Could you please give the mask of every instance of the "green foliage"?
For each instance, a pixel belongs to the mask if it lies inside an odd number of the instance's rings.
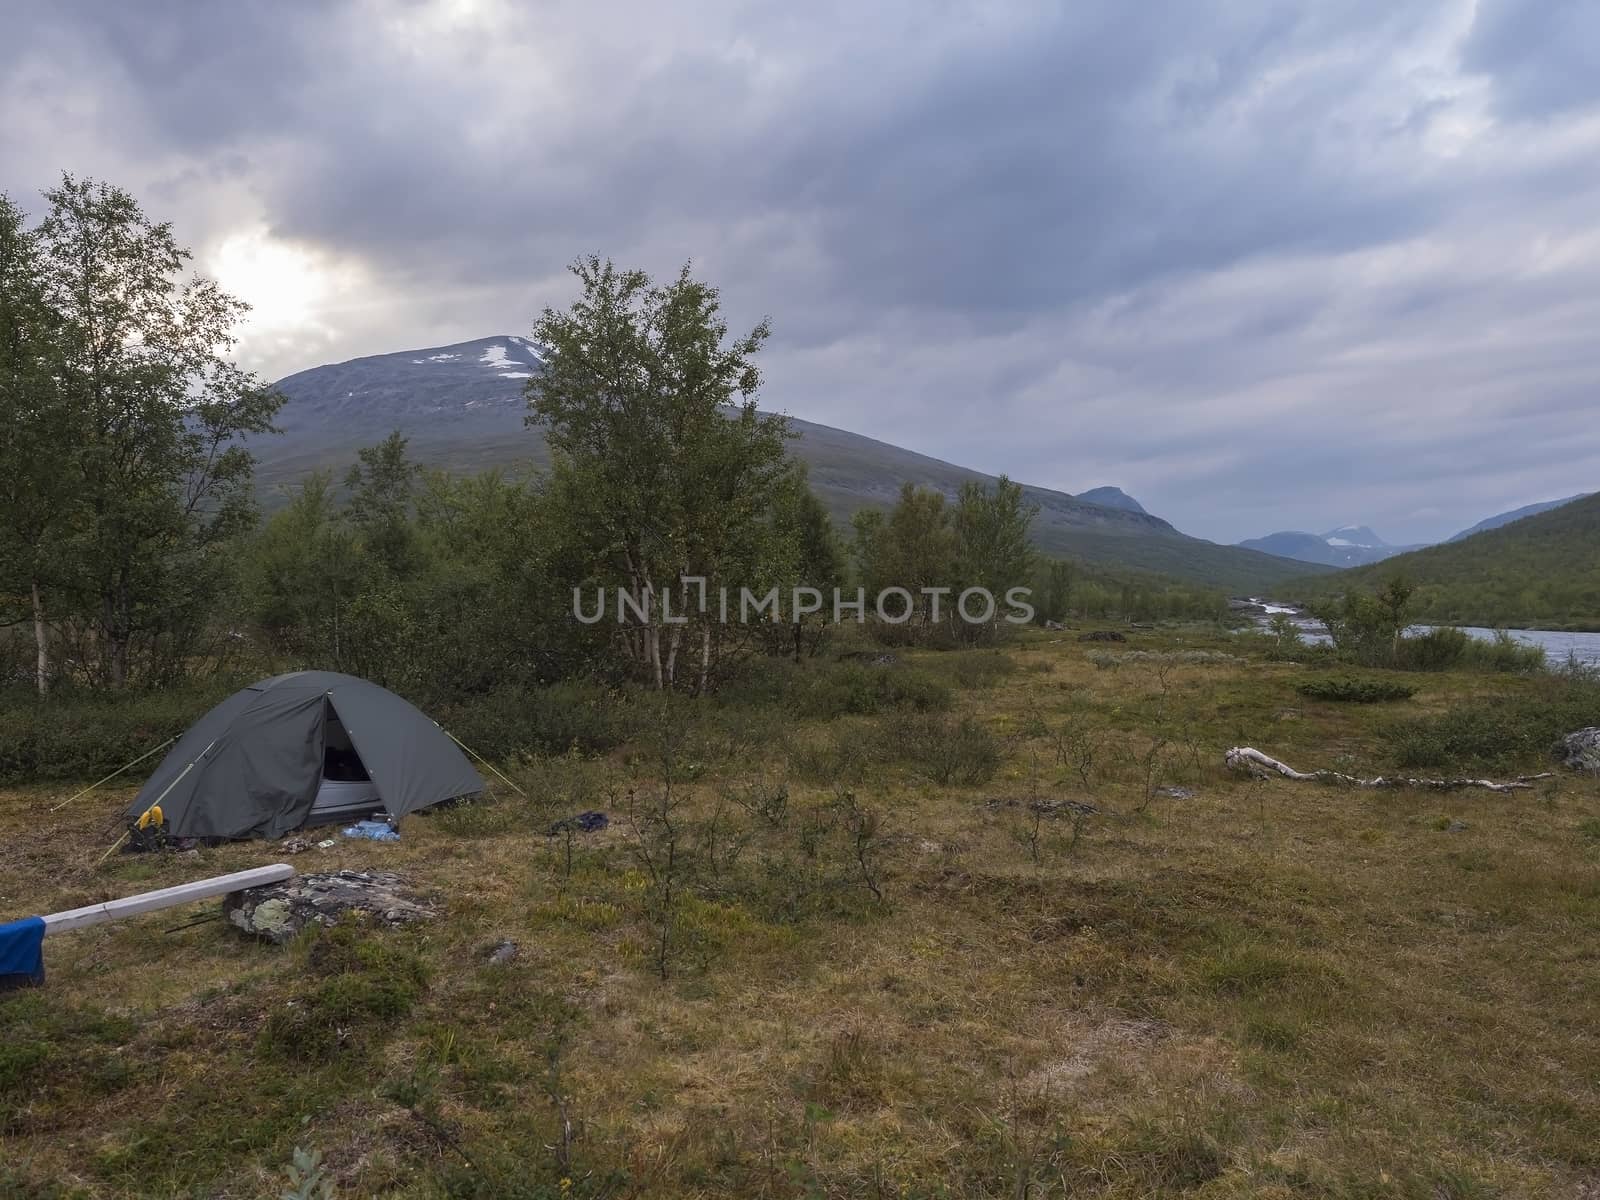
[[[335,1193],[332,1181],[327,1175],[319,1152],[296,1147],[287,1171],[288,1186],[280,1195],[280,1200],[334,1200]]]
[[[859,575],[871,607],[882,592],[897,588],[910,593],[913,616],[909,623],[885,631],[915,642],[942,636],[964,644],[997,637],[1007,608],[1007,592],[1030,583],[1035,557],[1027,534],[1039,507],[1025,501],[1021,487],[1003,476],[990,488],[971,480],[963,484],[953,507],[941,492],[904,483],[896,503],[887,513],[864,509],[853,517],[853,548]],[[958,614],[959,597],[968,588],[985,589],[997,605],[987,623],[966,622]],[[904,597],[885,599],[885,611],[898,615],[906,606]],[[968,611],[979,615],[984,607],[974,598]]]
[[[92,780],[105,776],[186,730],[201,714],[228,694],[233,685],[231,681],[217,680],[181,687],[114,695],[82,688],[63,689],[44,698],[14,689],[0,693],[0,783],[60,780]],[[161,761],[156,754],[129,772],[125,780],[133,783]]]
[[[522,755],[559,754],[574,749],[584,754],[604,753],[621,745],[639,731],[640,714],[628,691],[574,678],[543,686],[510,684],[441,707],[439,720],[475,751],[493,760],[514,760]]]
[[[84,1096],[111,1095],[137,1082],[137,1064],[119,1052],[134,1037],[134,1022],[91,1006],[67,1003],[43,990],[28,990],[0,999],[0,1131],[19,1131],[34,1121],[48,1123],[56,1106],[82,1102]]]
[[[390,934],[365,922],[347,921],[331,927],[317,927],[303,948],[308,976],[291,1000],[270,1013],[259,1034],[262,1048],[281,1057],[306,1060],[326,1059],[369,1040],[384,1040],[396,1020],[406,1015],[425,991],[430,973],[425,963],[400,935]]]
[[[1395,665],[1399,658],[1399,648],[1404,631],[1410,623],[1409,604],[1413,589],[1400,575],[1392,575],[1376,595],[1354,590],[1344,593],[1338,600],[1314,605],[1310,611],[1322,622],[1335,646],[1343,656],[1365,665]]]
[[[223,357],[245,307],[208,280],[181,276],[190,254],[176,243],[169,226],[150,220],[127,191],[65,175],[46,195],[49,210],[37,229],[19,243],[10,209],[0,210],[1,342],[9,346],[0,391],[0,425],[10,430],[0,448],[0,477],[20,482],[0,491],[0,524],[17,540],[0,583],[0,609],[26,592],[26,609],[48,627],[40,654],[68,649],[75,677],[116,687],[139,680],[163,684],[192,669],[196,658],[210,652],[205,639],[232,583],[227,543],[253,522],[252,459],[241,443],[245,435],[267,433],[282,399]],[[40,670],[43,683],[63,666]]]
[[[720,708],[759,707],[808,718],[829,719],[849,715],[867,715],[889,710],[942,711],[951,707],[952,695],[948,686],[927,670],[891,663],[881,665],[850,660],[788,664],[766,660],[748,663],[718,692],[717,701]]]
[[[1600,723],[1600,683],[1591,678],[1553,675],[1538,680],[1535,686],[1496,697],[1459,703],[1441,714],[1393,722],[1383,732],[1393,759],[1400,767],[1453,768],[1475,765],[1498,770],[1529,766],[1548,758],[1554,742],[1571,731]]]
[[[1304,681],[1296,685],[1296,691],[1307,698],[1336,702],[1366,704],[1409,699],[1414,695],[1417,688],[1388,679],[1345,677],[1323,677]]]
[[[1000,763],[1000,744],[996,737],[970,715],[956,719],[936,714],[899,714],[880,725],[879,748],[885,759],[906,763],[939,785],[978,785],[992,778]]]
[[[1503,630],[1498,630],[1487,640],[1469,635],[1465,631],[1449,626],[1440,626],[1422,634],[1403,637],[1398,645],[1395,665],[1406,670],[1435,671],[1462,669],[1509,673],[1527,673],[1541,670],[1547,665],[1543,647],[1518,642]]]
[[[798,553],[797,538],[780,536],[770,517],[773,499],[789,471],[784,446],[791,433],[784,419],[758,412],[755,397],[761,377],[753,359],[770,332],[765,322],[729,343],[716,289],[692,278],[687,266],[667,285],[657,287],[643,271],[619,269],[592,256],[571,265],[584,294],[565,311],[546,309],[533,333],[548,348],[546,368],[528,384],[530,421],[543,424],[554,461],[553,484],[593,582],[627,589],[646,614],[625,630],[620,646],[635,670],[655,687],[705,689],[722,650],[722,630],[706,619],[671,628],[662,622],[660,589],[671,591],[679,615],[696,607],[684,577],[701,578],[710,592],[790,582]]]

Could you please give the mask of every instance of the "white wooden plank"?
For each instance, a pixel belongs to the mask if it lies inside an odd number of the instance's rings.
[[[296,874],[292,865],[280,863],[178,885],[44,916],[46,934],[95,925],[249,888],[282,881]]]

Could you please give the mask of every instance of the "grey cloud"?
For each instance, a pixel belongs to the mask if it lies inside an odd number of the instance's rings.
[[[1465,47],[1464,65],[1493,77],[1499,103],[1510,116],[1522,118],[1541,118],[1591,106],[1600,98],[1600,9],[1586,0],[1479,0],[1474,25]]]
[[[774,316],[767,400],[802,415],[1067,490],[1118,482],[1187,529],[1232,540],[1285,524],[1319,528],[1357,517],[1397,540],[1450,533],[1538,479],[1530,460],[1564,446],[1551,490],[1591,488],[1600,445],[1565,433],[1600,376],[1586,348],[1600,266],[1584,242],[1600,172],[1580,122],[1595,111],[1592,10],[1579,3],[1479,4],[1473,24],[1458,1],[1297,6],[1250,2],[988,6],[728,3],[702,9],[694,26],[660,7],[507,6],[466,31],[425,3],[193,5],[170,3],[29,5],[0,52],[0,95],[33,97],[32,119],[0,131],[7,187],[44,186],[53,167],[118,178],[192,238],[250,223],[363,266],[363,290],[341,300],[332,325],[276,341],[263,364],[279,374],[324,359],[525,328],[540,305],[564,298],[563,264],[590,249],[665,272],[689,257],[722,286],[734,324]]]

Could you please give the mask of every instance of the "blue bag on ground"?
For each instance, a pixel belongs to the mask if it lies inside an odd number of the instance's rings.
[[[42,942],[45,932],[44,918],[34,916],[17,921],[0,925],[0,990],[26,986],[40,986],[44,981]]]
[[[362,820],[352,826],[344,828],[341,832],[344,837],[366,839],[380,841],[396,841],[401,840],[398,832],[388,822],[373,820]]]

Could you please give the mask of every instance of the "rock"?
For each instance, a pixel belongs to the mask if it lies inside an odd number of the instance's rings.
[[[1195,798],[1197,793],[1194,789],[1182,786],[1170,785],[1157,789],[1158,794],[1170,798],[1180,800],[1189,800]]]
[[[1096,630],[1080,634],[1077,639],[1080,642],[1107,642],[1124,643],[1127,639],[1123,633],[1113,630]]]
[[[223,899],[224,917],[240,931],[284,945],[311,924],[332,925],[349,913],[361,913],[386,926],[399,926],[432,919],[439,914],[439,906],[411,890],[408,880],[393,872],[344,870],[333,872],[303,874],[281,882],[230,894]]]
[[[1465,831],[1469,827],[1467,823],[1458,819],[1451,819],[1445,827],[1445,832],[1458,832]]]
[[[1563,764],[1571,769],[1600,773],[1600,727],[1588,727],[1566,735],[1554,746],[1554,752]]]
[[[503,965],[509,963],[516,958],[519,952],[518,944],[514,941],[509,939],[501,939],[491,950],[487,957],[490,964]]]

